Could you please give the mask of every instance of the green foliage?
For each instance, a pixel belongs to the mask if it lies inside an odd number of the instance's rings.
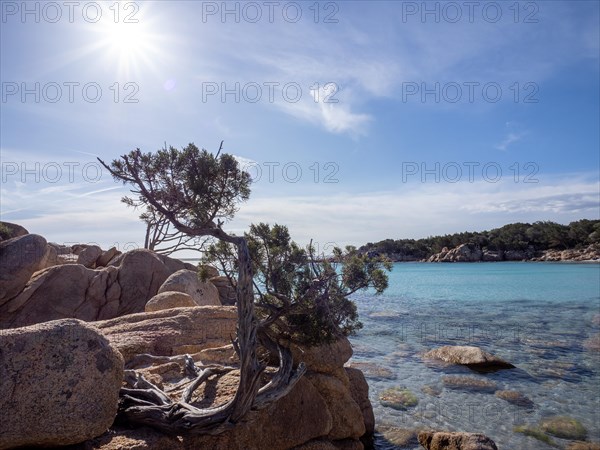
[[[197,269],[198,279],[202,282],[207,282],[210,278],[209,268],[207,266],[199,264]]]
[[[3,223],[0,222],[0,239],[5,240],[10,239],[12,236],[12,232],[10,228]]]
[[[352,293],[372,287],[378,294],[386,290],[388,281],[386,270],[391,270],[391,263],[380,257],[373,258],[357,252],[354,247],[347,247],[344,251],[339,248],[333,249],[333,256],[317,258],[311,245],[304,249],[291,240],[287,227],[276,224],[272,226],[262,223],[252,226],[246,235],[255,277],[256,305],[262,320],[262,331],[277,339],[283,338],[306,344],[316,344],[329,342],[341,336],[347,336],[361,328],[356,306],[349,298]],[[208,248],[203,262],[213,264],[218,263],[226,274],[232,274],[236,269],[232,248],[225,243],[218,242]]]
[[[479,245],[484,250],[498,251],[517,250],[521,251],[530,250],[534,251],[559,250],[574,248],[583,248],[595,243],[600,243],[600,220],[593,220],[584,219],[565,225],[552,222],[518,223],[510,224],[489,231],[456,233],[451,235],[435,236],[417,240],[409,239],[394,240],[388,239],[375,243],[369,243],[359,249],[361,253],[388,255],[402,255],[416,259],[425,259],[432,255],[441,251],[444,247],[453,248],[463,244],[470,243]]]
[[[220,224],[232,218],[236,211],[238,202],[248,200],[250,193],[250,175],[240,169],[234,157],[228,154],[214,155],[191,144],[180,150],[171,147],[152,153],[142,153],[138,148],[119,159],[114,160],[109,167],[101,161],[111,172],[115,179],[136,186],[132,191],[137,198],[125,197],[121,200],[129,206],[144,208],[141,219],[149,223],[166,222],[162,212],[148,202],[148,195],[173,217],[166,218],[170,222],[177,221],[193,228],[215,227],[215,221]],[[147,192],[141,189],[142,184]]]

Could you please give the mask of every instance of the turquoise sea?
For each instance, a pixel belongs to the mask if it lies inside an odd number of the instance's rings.
[[[377,424],[407,429],[427,429],[482,432],[494,440],[500,449],[511,450],[566,448],[570,441],[552,437],[554,446],[514,431],[515,426],[527,425],[534,427],[551,416],[567,416],[577,419],[588,431],[588,440],[600,442],[600,353],[590,348],[588,339],[600,332],[600,264],[538,263],[456,263],[452,264],[396,263],[389,275],[390,287],[383,295],[376,296],[369,292],[354,295],[364,327],[350,339],[355,349],[351,364],[356,364],[366,372]],[[443,345],[475,345],[512,363],[517,368],[485,374],[476,373],[465,367],[435,364],[420,357],[425,351]],[[382,390],[394,386],[404,386],[416,395],[418,404],[403,411],[381,406],[378,395]],[[463,375],[493,381],[498,386],[488,392],[452,389],[443,384],[443,376]],[[493,395],[495,390],[514,390],[525,394],[534,404],[528,407],[514,405]],[[379,432],[376,437],[376,449],[404,448],[419,449],[418,445],[396,447]]]

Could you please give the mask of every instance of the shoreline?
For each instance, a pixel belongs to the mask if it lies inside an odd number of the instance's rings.
[[[564,264],[600,264],[600,260],[564,260],[556,261],[534,260],[501,261],[439,261],[417,260],[412,261],[400,260],[392,260],[393,263],[416,263],[439,264],[470,264],[485,263],[483,264],[492,263],[541,263]]]

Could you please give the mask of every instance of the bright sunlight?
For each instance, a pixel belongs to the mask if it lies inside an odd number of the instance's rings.
[[[161,37],[154,31],[148,16],[141,16],[141,12],[134,16],[123,7],[118,21],[113,17],[100,23],[96,31],[100,34],[99,43],[102,51],[110,66],[116,66],[120,76],[136,75],[147,69],[156,70],[154,62],[160,59],[162,52]],[[124,12],[129,12],[129,16],[125,15]]]

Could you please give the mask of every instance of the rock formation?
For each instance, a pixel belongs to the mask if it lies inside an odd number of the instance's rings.
[[[19,293],[25,286],[33,274],[42,266],[47,252],[46,245],[46,241],[42,236],[28,234],[0,242],[0,307],[9,301]]]
[[[484,435],[479,433],[447,432],[443,432],[423,431],[418,434],[418,441],[426,450],[497,450],[497,446],[491,439]]]
[[[198,306],[192,297],[186,293],[180,292],[168,291],[166,292],[160,293],[151,298],[146,304],[145,308],[145,312],[149,312],[180,307],[187,307]]]
[[[374,433],[374,418],[365,378],[359,369],[344,367],[352,355],[351,345],[345,338],[331,344],[317,347],[290,346],[295,362],[305,362],[307,372],[287,395],[261,409],[252,411],[221,435],[167,436],[149,428],[137,429],[113,424],[123,380],[134,374],[122,371],[125,363],[177,399],[190,382],[190,366],[218,363],[228,366],[224,372],[212,376],[190,401],[195,407],[213,407],[227,402],[235,395],[239,381],[239,361],[231,343],[236,334],[238,314],[235,307],[220,304],[235,304],[235,287],[214,268],[206,266],[199,271],[206,281],[200,280],[195,266],[142,249],[121,253],[114,248],[105,251],[94,245],[66,246],[52,243],[16,225],[4,228],[0,246],[0,409],[4,412],[0,425],[0,449],[36,445],[53,446],[77,444],[70,448],[100,449],[132,448],[165,449],[203,448],[226,449],[258,448],[281,449],[362,449],[361,441]],[[276,371],[267,367],[262,384],[266,384]],[[206,302],[211,306],[191,306]]]
[[[0,221],[0,242],[4,240],[10,239],[22,236],[29,234],[29,232],[23,227],[17,224],[6,222]]]
[[[235,304],[236,300],[236,288],[229,280],[226,276],[215,276],[217,277],[210,278],[210,282],[215,285],[218,291],[221,304],[227,306]]]
[[[453,249],[449,250],[445,247],[440,253],[431,256],[428,260],[428,262],[474,262],[482,260],[483,252],[479,246],[474,244],[463,244]]]
[[[78,443],[103,433],[111,426],[115,417],[123,375],[123,359],[120,353],[100,334],[91,326],[75,319],[66,319],[12,330],[3,331],[0,336],[0,409],[2,416],[0,423],[0,449],[31,445],[57,446]]]
[[[306,355],[311,367],[287,395],[264,409],[250,412],[245,420],[221,435],[182,436],[177,438],[169,437],[150,429],[133,429],[115,426],[110,432],[81,444],[81,448],[108,450],[121,448],[170,449],[208,448],[219,450],[240,449],[333,449],[337,448],[362,449],[361,437],[374,431],[374,417],[368,397],[368,387],[360,371],[353,369],[344,369],[343,365],[351,355],[351,348],[346,338],[334,344],[320,347],[296,349]],[[225,403],[234,396],[240,372],[234,370],[199,389],[191,403],[198,407],[209,407]],[[185,377],[183,368],[172,361],[158,366],[140,368],[139,372],[175,395],[183,389],[178,386]],[[197,314],[196,320],[206,311],[234,312],[234,308],[196,307],[134,315],[146,317],[144,321],[147,329],[163,328],[173,317],[192,314]],[[120,349],[130,355],[123,345],[135,333],[132,328],[129,334],[122,331],[131,325],[123,322],[121,332],[112,324],[120,318],[98,324],[101,331]],[[177,349],[181,350],[182,345],[170,345],[162,349],[163,353],[172,353]],[[317,362],[318,355],[329,355],[333,358],[328,362]],[[225,352],[220,362],[231,364],[230,359]],[[150,324],[159,320],[162,325],[155,327]],[[266,377],[273,372],[267,369]],[[171,331],[178,327],[173,323]],[[177,344],[187,341],[179,340]]]
[[[150,354],[160,356],[170,356],[187,353],[195,353],[207,348],[219,347],[231,343],[231,339],[235,336],[237,319],[235,307],[222,307],[207,306],[203,307],[179,308],[145,313],[133,314],[108,320],[92,323],[122,354],[127,361],[137,354]]]
[[[490,354],[475,346],[443,346],[429,351],[423,355],[424,358],[437,359],[452,364],[464,365],[479,372],[485,372],[505,369],[514,368],[515,366],[494,355]]]
[[[432,255],[425,261],[430,262],[479,262],[516,261],[550,261],[554,262],[567,261],[576,261],[580,262],[595,261],[600,261],[600,244],[591,244],[585,248],[579,249],[535,251],[533,247],[529,247],[525,250],[490,250],[486,248],[480,248],[480,246],[472,243],[464,243],[452,249],[445,247],[438,253]],[[402,261],[402,259],[392,259],[395,261]]]
[[[144,311],[146,303],[157,294],[160,287],[170,275],[186,267],[184,263],[143,249],[134,250],[112,258],[109,266],[97,269],[91,269],[82,264],[59,264],[37,271],[47,249],[43,238],[35,234],[0,242],[0,265],[3,269],[0,276],[0,328],[18,327],[61,318],[75,318],[87,321],[107,319]],[[212,304],[218,299],[218,291],[210,284]],[[79,257],[86,254],[94,247],[87,247],[81,250]],[[93,249],[93,255],[100,257],[105,254]],[[95,266],[90,259],[85,261],[87,265]]]
[[[592,244],[587,247],[580,249],[556,250],[549,250],[545,252],[539,257],[534,259],[537,261],[600,261],[600,244]]]
[[[219,292],[215,286],[208,281],[204,282],[200,280],[196,271],[182,269],[170,275],[160,287],[158,293],[162,293],[172,291],[185,293],[189,295],[198,306],[211,305],[221,305],[219,298]]]

